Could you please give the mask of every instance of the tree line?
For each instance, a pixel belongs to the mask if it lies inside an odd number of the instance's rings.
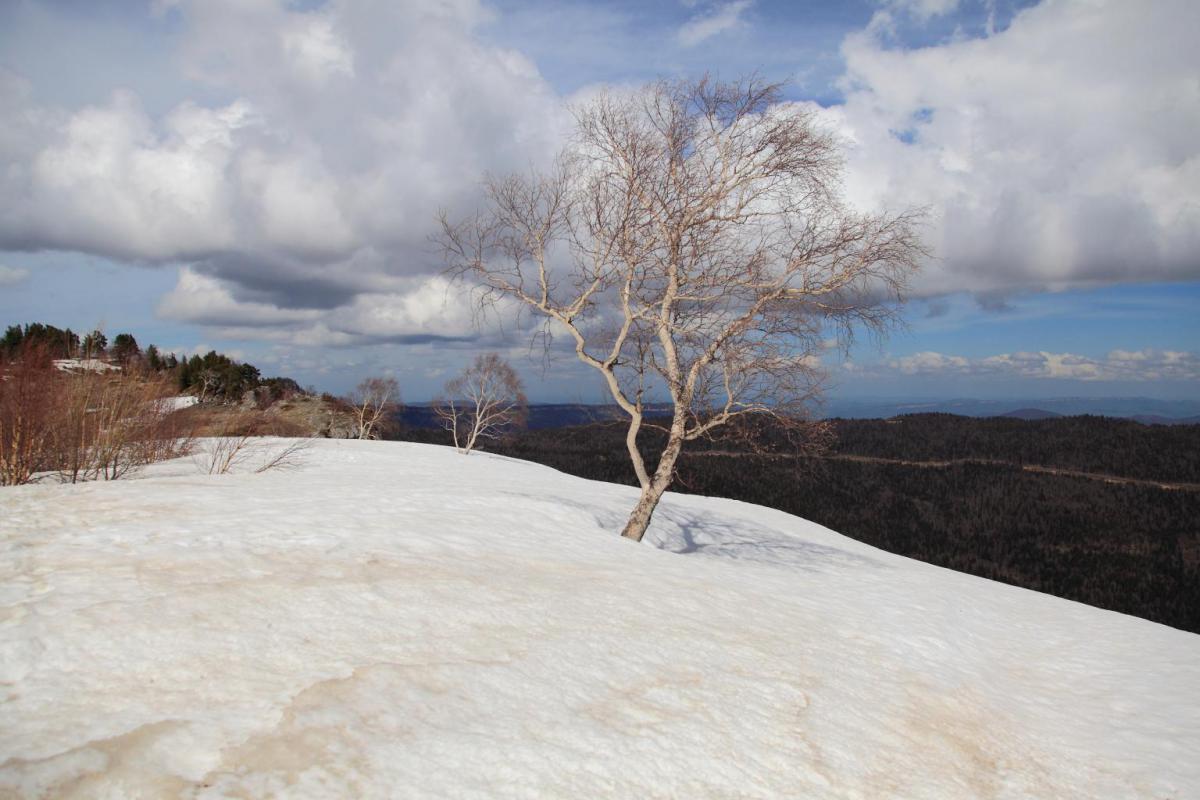
[[[1200,483],[1200,425],[1146,425],[1133,420],[1086,415],[1036,420],[1005,418],[973,418],[947,414],[913,414],[886,420],[847,420],[835,422],[838,453],[918,461],[937,461],[969,458],[1048,466],[1134,478],[1175,482]]]
[[[267,407],[280,399],[305,393],[291,378],[261,378],[258,368],[213,351],[188,358],[161,352],[154,344],[142,349],[133,334],[119,333],[111,340],[99,329],[81,336],[70,329],[36,322],[8,326],[0,340],[0,485],[18,485],[49,476],[68,482],[122,479],[149,464],[189,453],[196,432],[195,421],[175,413],[180,408],[173,398],[185,393],[207,404]]]
[[[9,325],[0,341],[0,364],[19,361],[23,353],[38,354],[36,359],[96,361],[129,370],[162,376],[181,394],[192,394],[206,402],[234,403],[242,401],[249,392],[262,405],[305,391],[294,380],[284,377],[263,378],[257,367],[213,350],[188,357],[162,351],[153,343],[142,349],[133,333],[117,333],[110,341],[104,332],[96,330],[81,336],[70,329],[39,322],[23,325]],[[90,365],[82,364],[77,366],[62,365],[73,369],[87,369]]]

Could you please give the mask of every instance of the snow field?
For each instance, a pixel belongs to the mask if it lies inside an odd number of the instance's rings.
[[[632,488],[584,481],[526,462],[415,444],[318,440],[296,470],[207,476],[186,460],[156,466],[136,481],[4,489],[0,499],[0,797],[425,797],[1188,798],[1200,795],[1200,636],[891,556],[781,512],[725,500],[668,495],[648,536],[658,548],[634,545],[614,535],[637,494]]]

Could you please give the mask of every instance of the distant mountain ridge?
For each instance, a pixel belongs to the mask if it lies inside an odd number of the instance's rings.
[[[823,418],[866,419],[883,419],[910,414],[946,413],[969,417],[1006,417],[1030,420],[1086,415],[1128,418],[1149,425],[1200,424],[1200,402],[1158,400],[1150,398],[1080,398],[985,400],[964,398],[947,400],[830,400],[823,410]],[[534,430],[571,426],[626,418],[620,408],[614,405],[574,403],[538,403],[529,405],[529,427]],[[403,423],[420,428],[436,428],[440,425],[430,404],[407,405],[400,416]],[[647,417],[670,416],[669,404],[652,404],[647,407]]]
[[[1141,397],[1099,397],[1025,398],[1015,397],[1003,399],[958,398],[944,399],[883,398],[875,399],[830,399],[824,409],[824,416],[831,418],[885,418],[916,413],[947,413],[973,417],[1009,416],[1030,419],[1085,415],[1136,419],[1147,424],[1194,424],[1200,417],[1200,400],[1165,400]]]
[[[529,404],[528,427],[535,430],[588,424],[592,423],[628,419],[617,405],[594,405],[575,403]],[[409,425],[420,428],[435,428],[441,426],[432,405],[407,405],[400,414],[401,421]],[[670,406],[666,404],[652,404],[646,407],[646,417],[661,417],[670,415]]]
[[[1036,408],[1023,408],[1005,413],[997,416],[1027,420],[1035,420],[1060,418],[1064,415],[1042,409]]]

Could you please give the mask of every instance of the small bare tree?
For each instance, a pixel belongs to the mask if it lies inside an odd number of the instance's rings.
[[[919,212],[867,215],[854,212],[839,199],[841,158],[837,141],[819,127],[810,111],[781,102],[780,87],[753,77],[729,84],[710,80],[656,83],[632,94],[606,95],[575,111],[576,137],[549,172],[484,179],[484,208],[472,218],[454,223],[443,212],[441,240],[450,273],[477,284],[482,306],[511,301],[545,320],[547,336],[565,330],[580,361],[599,372],[617,405],[628,415],[627,448],[642,491],[621,535],[641,541],[685,444],[738,422],[770,417],[779,425],[799,427],[821,386],[820,355],[831,337],[845,345],[857,328],[882,333],[895,316],[895,304],[924,252],[915,231]],[[636,443],[649,398],[657,394],[671,401],[666,443],[651,474]]]
[[[355,427],[355,437],[361,440],[379,438],[394,422],[394,417],[401,410],[399,386],[394,378],[371,377],[363,380],[345,399],[353,408]]]
[[[444,388],[444,397],[436,402],[434,410],[445,428],[451,432],[457,449],[464,454],[469,454],[481,440],[498,438],[525,424],[527,412],[527,402],[519,376],[511,366],[496,353],[480,355],[462,374],[448,382]]]

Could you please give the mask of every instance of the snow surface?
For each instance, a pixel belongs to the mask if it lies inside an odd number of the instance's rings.
[[[163,411],[175,411],[185,409],[198,404],[199,398],[193,395],[181,395],[168,398],[164,398],[161,402]]]
[[[0,489],[0,795],[75,797],[409,797],[1197,798],[1200,786],[1200,636],[892,556],[787,514],[726,500],[668,495],[650,533],[659,550],[614,536],[636,493],[627,487],[584,481],[530,463],[415,444],[321,440],[297,470],[208,476],[187,459],[157,466],[135,481]]]
[[[98,372],[119,371],[120,367],[95,358],[85,359],[70,358],[68,359],[54,359],[53,362],[55,368],[61,371],[72,372],[85,371]]]

